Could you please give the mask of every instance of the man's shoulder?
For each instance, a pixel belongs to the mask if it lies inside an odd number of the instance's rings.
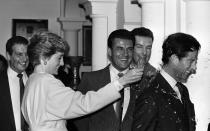
[[[6,80],[8,77],[7,71],[5,70],[6,71],[2,71],[0,74],[0,78],[1,82],[6,82],[1,80]]]
[[[161,85],[162,82],[160,78],[160,73],[157,72],[155,76],[154,75],[151,81],[146,83],[147,84],[147,88],[145,88],[141,94],[148,94],[155,93],[158,88],[159,90],[159,88],[162,84]]]
[[[109,68],[106,67],[106,68],[99,70],[90,72],[86,72],[82,75],[80,84],[78,86],[78,90],[81,91],[83,92],[81,93],[85,93],[90,90],[94,90],[96,91],[101,88],[103,87],[110,82],[110,77]]]
[[[5,89],[6,91],[9,86],[9,83],[7,71],[4,71],[0,73],[0,78],[1,86],[0,91],[1,89],[0,93],[1,92],[0,94],[4,94],[5,96],[4,92],[5,94]]]
[[[156,96],[162,96],[164,94],[169,92],[168,88],[169,88],[170,85],[169,84],[159,72],[157,72],[153,80],[149,85],[149,87],[145,89],[141,95],[144,94],[142,95],[147,94],[152,94]]]
[[[158,72],[153,66],[148,63],[145,67],[144,69],[144,73],[141,80],[140,81],[139,86],[137,86],[136,90],[138,91],[138,95],[142,93],[143,90],[151,86],[151,82],[152,84],[154,80],[155,79],[157,74],[158,74]]]
[[[149,79],[149,83],[150,82],[155,78],[159,71],[154,67],[150,64],[149,63],[145,66],[144,71],[143,78],[146,79],[144,78]]]
[[[144,73],[151,72],[156,73],[157,71],[157,69],[149,63],[148,62],[145,66],[144,71]]]
[[[85,77],[89,77],[87,78],[92,77],[98,77],[103,76],[107,73],[109,72],[109,68],[107,67],[104,68],[99,70],[88,72],[84,72],[83,76]]]

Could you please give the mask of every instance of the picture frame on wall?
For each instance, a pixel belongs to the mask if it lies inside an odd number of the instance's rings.
[[[12,36],[22,36],[29,39],[33,34],[35,32],[41,30],[48,30],[48,20],[46,19],[12,19]]]
[[[84,59],[83,64],[85,66],[91,66],[92,64],[92,26],[86,25],[87,26],[83,26],[82,30],[83,42],[83,55]]]

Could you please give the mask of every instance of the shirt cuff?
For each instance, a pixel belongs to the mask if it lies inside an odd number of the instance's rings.
[[[120,84],[118,80],[117,80],[113,82],[114,85],[117,90],[119,91],[123,89],[123,85]]]

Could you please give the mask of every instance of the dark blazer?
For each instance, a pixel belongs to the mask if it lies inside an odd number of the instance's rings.
[[[144,71],[141,79],[138,83],[137,81],[138,84],[136,84],[135,89],[137,92],[137,96],[142,95],[140,94],[144,91],[143,90],[149,87],[151,82],[155,77],[157,73],[157,71],[151,64],[147,63],[144,68]]]
[[[9,84],[8,79],[7,70],[3,71],[0,75],[0,101],[1,105],[0,110],[0,131],[16,131],[15,123],[14,119],[14,115],[13,112],[11,99],[10,92]]]
[[[136,105],[134,113],[134,117],[132,129],[134,131],[195,131],[195,119],[194,106],[190,100],[189,98],[189,94],[187,89],[184,85],[182,86],[183,92],[182,99],[183,97],[183,105],[180,100],[175,97],[175,92],[169,84],[162,76],[160,73],[158,73],[149,88],[145,89],[141,95],[140,95],[136,101]]]
[[[119,121],[116,116],[115,111],[113,107],[113,103],[110,104],[98,111],[87,116],[83,117],[83,119],[80,118],[75,122],[77,127],[79,131],[119,131]],[[96,91],[109,83],[110,83],[110,75],[109,66],[107,66],[107,67],[101,70],[96,71],[87,73],[84,74],[81,81],[80,85],[79,85],[78,89],[84,93],[86,93],[88,91],[92,90]],[[130,100],[128,108],[121,125],[121,131],[130,131],[131,129],[132,122],[133,118],[132,117],[135,104],[135,90],[132,90],[131,88],[130,95]]]

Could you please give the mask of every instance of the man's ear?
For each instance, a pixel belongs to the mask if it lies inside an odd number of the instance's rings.
[[[6,57],[7,61],[10,61],[11,58],[9,53],[7,51],[6,53]]]
[[[109,61],[111,61],[111,59],[112,53],[110,48],[108,48],[107,51],[107,56]]]
[[[179,63],[179,59],[177,55],[173,54],[172,56],[171,54],[170,61],[175,65],[177,65]]]
[[[107,52],[109,59],[112,55],[112,52],[110,48],[108,48]]]

